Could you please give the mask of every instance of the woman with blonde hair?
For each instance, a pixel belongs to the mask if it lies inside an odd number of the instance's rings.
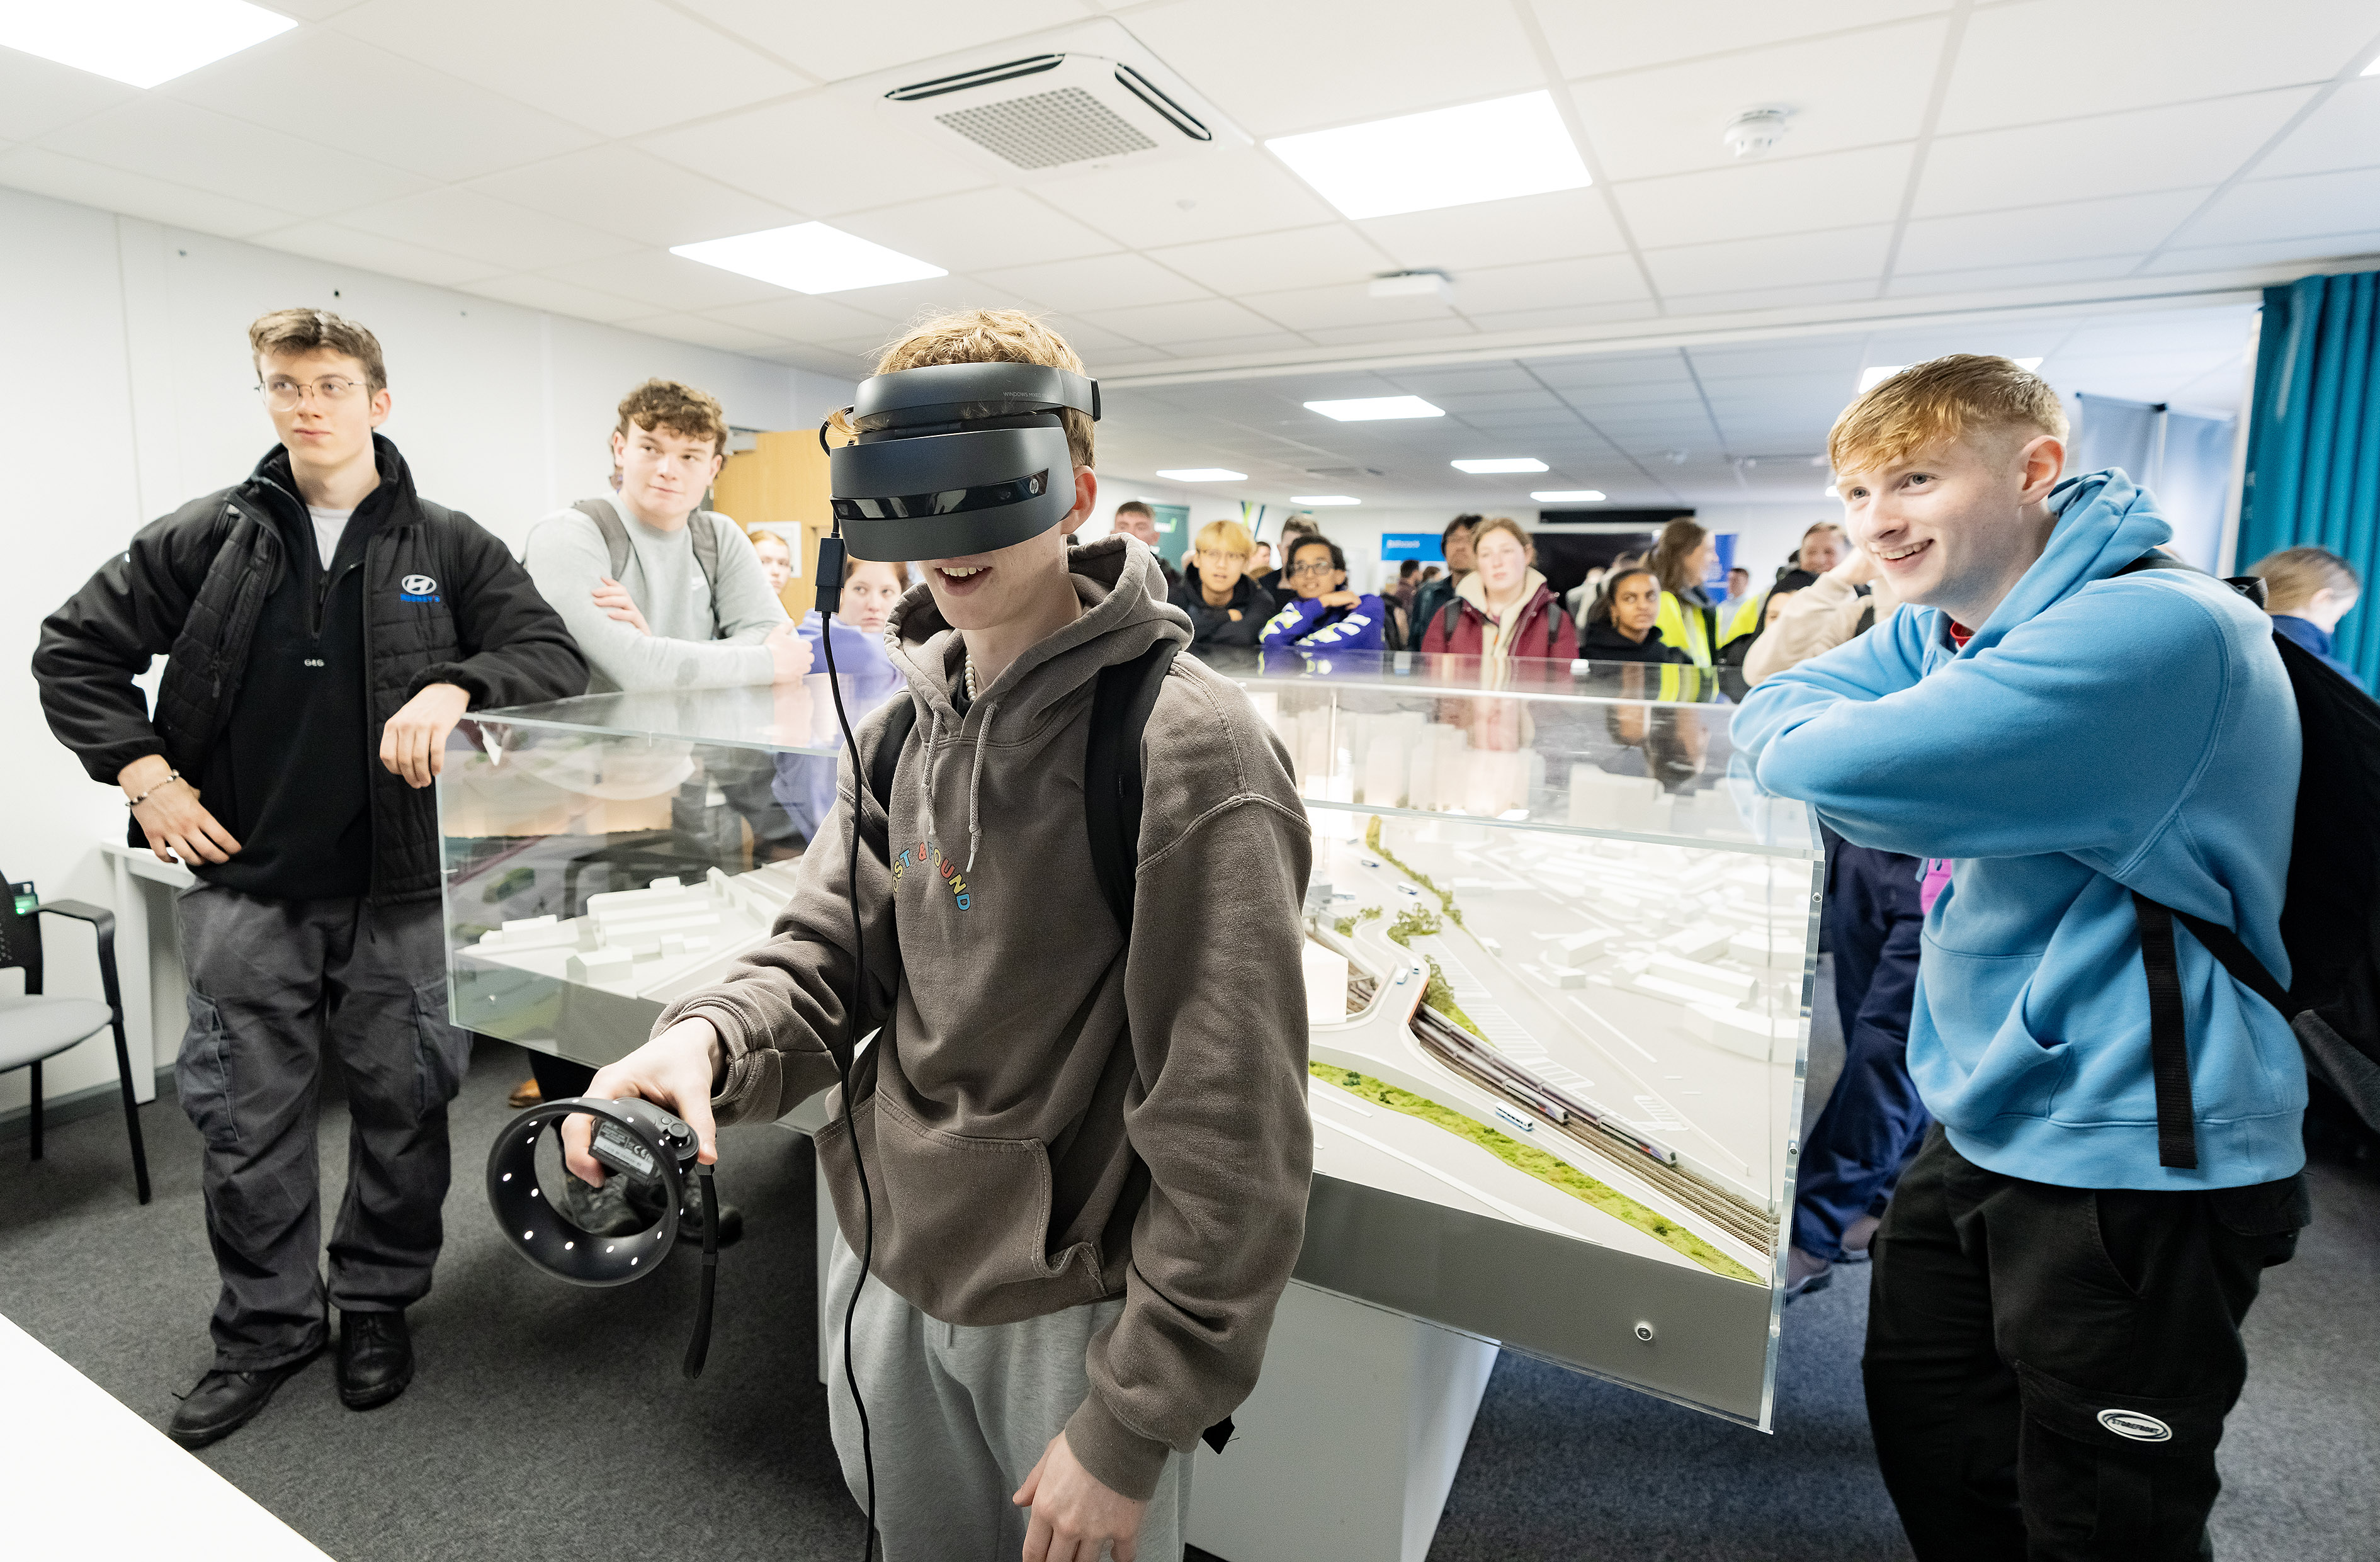
[[[1534,540],[1517,522],[1504,516],[1480,521],[1471,534],[1474,568],[1461,579],[1451,598],[1423,629],[1423,651],[1481,656],[1493,661],[1509,658],[1571,659],[1575,644],[1573,625],[1535,564]]]
[[[1196,532],[1187,568],[1169,594],[1169,601],[1189,616],[1194,632],[1191,652],[1203,655],[1219,647],[1254,647],[1264,625],[1276,613],[1276,599],[1247,573],[1255,545],[1245,528],[1236,521],[1216,519]]]
[[[1711,603],[1701,587],[1717,557],[1717,546],[1706,528],[1683,516],[1669,521],[1660,533],[1647,563],[1659,581],[1661,594],[1655,629],[1663,642],[1682,651],[1694,665],[1712,667],[1715,637]]]
[[[2257,562],[2248,572],[2266,584],[2266,611],[2271,615],[2275,633],[2294,642],[2362,689],[2364,683],[2334,651],[2334,632],[2338,622],[2356,606],[2361,588],[2360,575],[2339,554],[2320,547],[2303,546],[2278,551]]]

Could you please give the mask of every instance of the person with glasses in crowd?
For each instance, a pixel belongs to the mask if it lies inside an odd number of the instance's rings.
[[[1188,615],[1193,628],[1192,653],[1202,655],[1221,647],[1256,647],[1260,632],[1276,611],[1275,599],[1245,573],[1254,546],[1245,528],[1236,522],[1218,519],[1203,527],[1195,539],[1192,571],[1172,587],[1168,599]]]
[[[469,710],[569,697],[584,691],[589,669],[569,632],[501,541],[463,515],[420,498],[398,448],[375,431],[392,411],[381,345],[364,326],[317,309],[268,313],[249,327],[249,345],[278,442],[243,482],[196,500],[141,530],[44,624],[32,664],[51,728],[95,779],[122,786],[134,840],[198,878],[176,903],[190,1019],[175,1071],[179,1101],[202,1137],[205,1223],[223,1283],[212,1320],[213,1363],[175,1410],[166,1432],[186,1448],[208,1445],[242,1426],[329,1343],[328,1307],[338,1309],[337,1386],[342,1403],[358,1411],[389,1403],[408,1386],[415,1362],[405,1310],[430,1291],[450,1174],[447,1110],[471,1059],[470,1035],[448,1023],[439,829],[431,787],[456,724]],[[322,1275],[317,1108],[325,1052],[336,1057],[347,1103],[346,1189]],[[153,711],[135,679],[167,656]]]
[[[1292,545],[1284,577],[1294,593],[1265,624],[1258,642],[1265,648],[1378,651],[1384,648],[1385,608],[1378,596],[1346,589],[1346,561],[1341,546],[1318,534],[1302,537]]]

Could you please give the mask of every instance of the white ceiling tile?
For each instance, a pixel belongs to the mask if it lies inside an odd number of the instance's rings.
[[[955,272],[973,273],[990,269],[1053,261],[1117,251],[1119,245],[1037,200],[1030,191],[991,187],[839,217],[835,225],[871,241]]]
[[[310,221],[281,227],[255,236],[254,241],[268,248],[428,284],[451,286],[484,279],[502,271],[502,266],[324,221]]]
[[[1258,139],[1540,90],[1546,84],[1515,15],[1506,6],[1451,7],[1428,0],[1367,0],[1359,15],[1328,5],[1281,5],[1278,0],[1184,0],[1131,13],[1130,30],[1174,70]]]
[[[1830,338],[1778,343],[1686,348],[1687,357],[1697,378],[1716,394],[1723,382],[1746,380],[1767,381],[1798,375],[1854,373],[1862,365],[1862,346],[1857,339]]]
[[[660,156],[813,218],[882,207],[990,185],[990,180],[972,164],[876,116],[856,115],[849,100],[830,91],[818,91],[789,102],[771,103],[641,138],[638,144]]]
[[[402,170],[165,97],[149,96],[70,125],[42,139],[54,151],[303,215],[323,215],[429,188],[431,181]]]
[[[1415,339],[1432,339],[1477,334],[1474,327],[1457,316],[1395,323],[1356,324],[1303,328],[1304,334],[1323,345],[1362,345]]]
[[[588,145],[595,139],[588,131],[502,95],[331,29],[304,27],[161,86],[156,91],[248,122],[441,180],[461,179]]]
[[[1533,6],[1565,77],[1594,76],[1765,45],[1941,11],[1944,0],[1831,0],[1824,6],[1774,5],[1767,0],[1704,0],[1691,7],[1646,5],[1638,0],[1536,0]]]
[[[982,279],[1052,309],[1082,312],[1196,299],[1207,297],[1207,289],[1139,254],[1113,254],[1026,266],[986,270]]]
[[[2265,0],[2248,14],[2233,0],[2031,0],[1977,9],[1970,19],[1937,128],[1949,132],[2067,117],[2081,104],[2100,113],[2328,80],[2368,47],[2375,24],[2370,6],[2330,0]],[[2090,65],[2088,91],[2077,93],[2076,71]]]
[[[1045,318],[1045,323],[1068,342],[1087,360],[1106,359],[1119,363],[1146,352],[1146,345],[1110,328],[1096,324],[1078,316],[1060,314]]]
[[[909,283],[847,290],[830,296],[835,303],[882,320],[892,325],[965,309],[1014,309],[1034,315],[1047,312],[1039,303],[976,277],[954,275]]]
[[[451,186],[342,213],[340,221],[346,225],[493,263],[508,270],[545,270],[581,259],[597,259],[635,249],[634,241],[484,195],[460,186]]]
[[[1586,355],[1576,357],[1536,360],[1530,365],[1532,372],[1550,385],[1583,394],[1602,391],[1635,396],[1644,394],[1643,387],[1673,384],[1691,393],[1691,379],[1683,354],[1671,348],[1654,351]]]
[[[606,136],[630,136],[801,90],[813,83],[656,0],[509,0],[492,6],[482,0],[374,0],[336,16],[331,26]]]
[[[790,346],[753,348],[749,356],[842,380],[856,379],[868,372],[873,361],[839,349],[796,344]]]
[[[523,273],[462,285],[464,291],[531,309],[603,323],[615,323],[651,314],[649,305],[581,286],[549,276]]]
[[[2344,84],[2252,172],[2259,178],[2369,166],[2380,163],[2380,76],[2361,78]]]
[[[1633,259],[1621,254],[1589,259],[1545,261],[1465,272],[1453,289],[1453,305],[1466,316],[1633,302],[1649,297],[1643,275]]]
[[[1481,332],[1489,333],[1512,331],[1564,329],[1651,317],[1660,312],[1660,307],[1648,297],[1634,302],[1557,307],[1505,313],[1490,312],[1472,313],[1467,316]]]
[[[1791,308],[1863,300],[1876,296],[1876,284],[1871,280],[1862,279],[1829,283],[1815,283],[1691,294],[1672,293],[1664,296],[1670,312],[1680,314],[1726,313],[1746,310]]]
[[[1764,160],[1696,173],[1617,184],[1611,189],[1639,245],[1654,248],[1840,227],[1855,222],[1889,220],[1896,214],[1913,151],[1912,144],[1897,144],[1822,155]]]
[[[1216,149],[1141,167],[1112,169],[1040,182],[1033,188],[1040,198],[1122,244],[1146,249],[1216,238],[1288,230],[1338,220],[1336,211],[1260,149]]]
[[[1443,322],[1452,318],[1449,306],[1429,296],[1373,299],[1362,283],[1346,283],[1334,285],[1239,295],[1241,301],[1288,329],[1303,332],[1322,328],[1397,324],[1401,322]]]
[[[2204,188],[2023,207],[2014,210],[1912,221],[1907,226],[1895,271],[1921,272],[2143,253],[2162,240],[2206,198]]]
[[[662,248],[792,224],[799,220],[794,211],[728,188],[694,171],[623,143],[608,143],[473,180],[470,188],[483,195]]]
[[[788,297],[787,290],[654,248],[570,262],[546,268],[547,274],[649,304],[651,311],[700,311],[721,307]]]
[[[1625,248],[1603,188],[1588,188],[1511,199],[1448,210],[1374,219],[1356,224],[1402,268],[1446,268],[1458,273],[1473,268],[1614,253]]]
[[[680,313],[665,313],[619,321],[623,328],[660,337],[732,352],[747,353],[787,345],[782,337],[703,316]]]
[[[20,146],[0,154],[0,185],[212,235],[245,238],[289,224],[293,214],[168,181],[98,164],[37,146]]]
[[[1663,296],[1715,293],[1752,285],[1786,286],[1875,278],[1880,272],[1891,230],[1889,224],[1876,224],[1818,233],[1648,250],[1644,259]]]
[[[1938,138],[1932,144],[1912,212],[1920,217],[2108,197],[2158,189],[2213,186],[2228,177],[2308,100],[2312,89],[2291,89],[2055,123]]]
[[[1440,394],[1547,394],[1542,383],[1522,365],[1512,361],[1476,364],[1438,365],[1388,371],[1386,377],[1400,390],[1431,398]]]
[[[26,140],[107,108],[139,100],[142,93],[137,89],[80,70],[14,50],[0,48],[0,137]]]
[[[2228,190],[2208,212],[2193,222],[2178,236],[2178,242],[2197,246],[2253,242],[2351,232],[2369,227],[2380,214],[2380,166],[2360,170],[2247,181]]]
[[[1126,308],[1081,311],[1088,321],[1139,342],[1170,347],[1208,343],[1224,338],[1268,334],[1282,336],[1277,345],[1303,345],[1302,341],[1278,333],[1274,323],[1238,304],[1218,297]]]
[[[712,319],[777,338],[812,345],[868,340],[880,345],[900,333],[883,319],[827,297],[788,295],[769,302],[745,304],[702,311]]]
[[[2138,253],[2080,260],[1968,268],[1916,273],[1898,269],[1887,290],[1888,297],[1905,297],[2053,285],[2075,282],[2107,280],[2128,275],[2142,259]]]
[[[686,8],[716,21],[733,34],[823,80],[835,80],[887,69],[907,62],[940,56],[1084,19],[1084,7],[1071,0],[1004,0],[993,6],[978,0],[903,0],[896,11],[872,6],[787,6],[781,0],[686,0]],[[991,54],[994,61],[1014,56]]]
[[[1168,340],[1171,349],[1184,356],[1216,357],[1262,353],[1310,347],[1312,343],[1301,334],[1278,331],[1268,331],[1246,335],[1212,338],[1192,336]],[[1171,309],[1184,306],[1159,306],[1158,309]]]
[[[1279,233],[1209,241],[1151,250],[1151,258],[1219,293],[1229,295],[1268,293],[1302,287],[1361,285],[1378,272],[1398,269],[1374,244],[1347,224],[1332,224]]]
[[[2334,267],[2338,260],[2380,258],[2380,227],[2366,227],[2360,230],[2334,235],[2198,248],[2179,248],[2166,251],[2143,268],[2148,274],[2178,275],[2296,262],[2311,271]],[[2372,222],[2370,214],[2343,214],[2343,220]]]
[[[1756,106],[1784,106],[1794,110],[1779,150],[1795,156],[1915,138],[1921,127],[1945,23],[1923,20],[1829,40],[1788,45],[1580,83],[1573,89],[1606,173],[1616,181],[1734,165],[1720,131],[1741,111]]]

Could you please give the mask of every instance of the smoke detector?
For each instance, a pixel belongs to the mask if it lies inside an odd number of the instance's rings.
[[[1738,159],[1763,154],[1776,145],[1784,135],[1792,109],[1772,106],[1748,110],[1735,116],[1722,130],[1722,139]]]
[[[1251,144],[1249,139],[1112,18],[1103,18],[872,76],[848,85],[854,93],[865,93],[881,113],[1012,184]]]
[[[1387,272],[1375,275],[1368,283],[1367,295],[1373,298],[1427,297],[1443,302],[1451,300],[1451,278],[1441,270],[1423,269]]]

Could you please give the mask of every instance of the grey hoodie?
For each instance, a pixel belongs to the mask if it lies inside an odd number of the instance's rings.
[[[1069,1445],[1090,1473],[1126,1496],[1147,1497],[1166,1459],[1240,1404],[1256,1382],[1274,1307],[1300,1251],[1311,1167],[1299,910],[1311,854],[1308,827],[1281,747],[1236,685],[1185,655],[1175,660],[1148,728],[1133,951],[1129,952],[1095,882],[1085,820],[1082,764],[1097,672],[1189,632],[1183,614],[1152,594],[1158,568],[1147,548],[1119,536],[1069,552],[1083,616],[1026,651],[960,716],[949,697],[962,672],[963,645],[922,585],[902,600],[885,633],[920,714],[898,762],[889,820],[867,799],[856,890],[867,963],[866,1008],[848,1033],[883,1027],[853,1080],[856,1111],[836,1117],[817,1142],[846,1240],[863,1238],[849,1136],[860,1137],[876,1212],[873,1275],[936,1319],[965,1326],[1002,1325],[1120,1295],[1125,1310],[1087,1352],[1091,1393],[1067,1423]],[[769,942],[723,983],[671,1005],[655,1030],[698,1014],[718,1028],[730,1061],[714,1108],[722,1121],[777,1116],[834,1082],[821,1038],[844,1031],[853,966],[846,762],[837,807],[802,861],[799,888]],[[886,724],[880,712],[857,734],[866,763]]]

